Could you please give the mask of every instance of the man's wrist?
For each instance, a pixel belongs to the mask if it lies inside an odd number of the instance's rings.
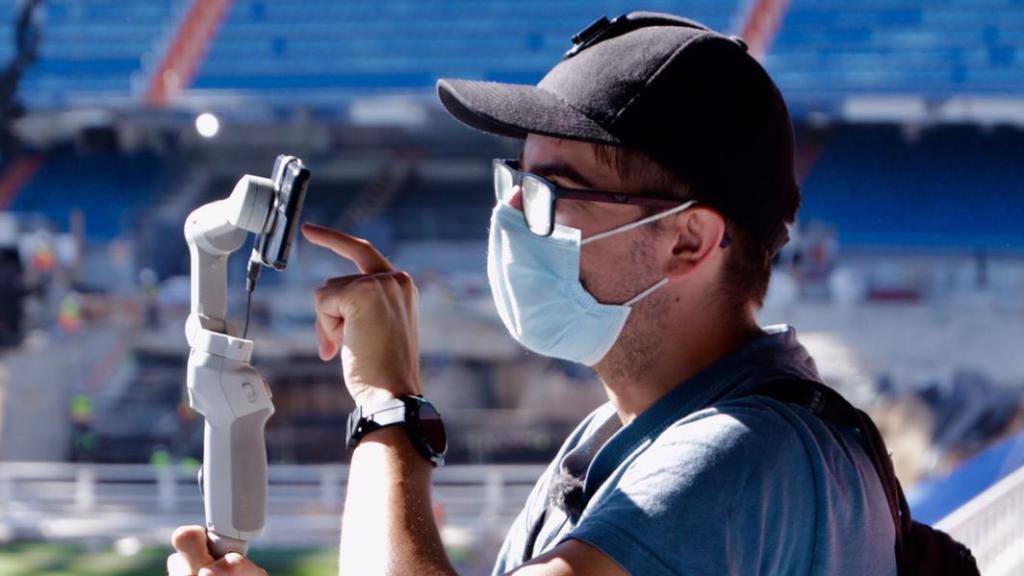
[[[433,470],[434,466],[417,451],[404,428],[399,426],[391,426],[377,429],[367,432],[353,451],[353,463],[357,454],[368,449],[367,447],[382,447],[386,451],[398,456],[400,460],[419,469]]]
[[[359,443],[352,449],[355,450],[367,442],[375,442],[392,446],[399,443],[409,448],[412,454],[416,454],[404,428],[400,426],[388,426],[367,431],[361,438]]]
[[[397,392],[382,388],[367,388],[352,396],[356,406],[364,407],[371,407],[384,402],[406,395],[420,395],[420,393],[410,388],[405,391]]]

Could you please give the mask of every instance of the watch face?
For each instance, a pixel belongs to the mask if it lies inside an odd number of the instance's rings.
[[[438,455],[442,455],[446,452],[447,445],[446,432],[439,413],[429,403],[423,403],[419,405],[419,427],[424,439],[434,453]]]

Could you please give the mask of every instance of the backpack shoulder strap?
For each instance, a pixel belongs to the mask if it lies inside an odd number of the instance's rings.
[[[855,429],[859,432],[863,447],[880,480],[895,527],[895,549],[897,562],[903,572],[905,543],[912,526],[910,511],[883,440],[876,426],[867,414],[853,406],[836,391],[821,383],[802,379],[782,379],[764,382],[748,391],[747,395],[761,395],[786,403],[802,406],[824,420]]]

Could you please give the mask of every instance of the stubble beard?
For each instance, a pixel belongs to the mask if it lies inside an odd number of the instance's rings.
[[[607,354],[593,368],[604,382],[635,382],[648,370],[652,362],[661,354],[669,322],[671,296],[659,288],[634,306],[619,337]],[[636,270],[656,270],[656,264],[650,256],[650,236],[646,235],[634,242],[631,251]],[[633,277],[623,277],[621,282],[630,288],[623,291],[637,294],[660,280],[660,276],[652,279],[650,272],[642,276],[648,280],[639,287]]]

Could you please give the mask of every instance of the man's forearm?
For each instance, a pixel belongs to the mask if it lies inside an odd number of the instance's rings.
[[[345,575],[456,575],[447,557],[434,519],[430,497],[432,466],[416,452],[402,428],[392,427],[367,434],[353,452],[342,523],[340,553],[340,574]]]

